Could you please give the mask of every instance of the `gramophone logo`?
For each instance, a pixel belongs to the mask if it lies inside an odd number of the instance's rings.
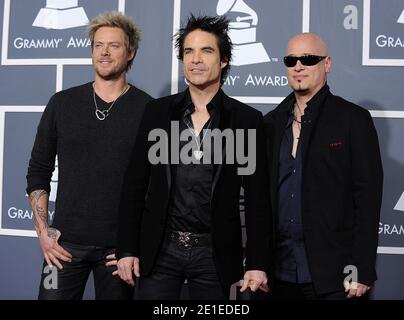
[[[59,30],[72,28],[79,27],[86,25],[89,21],[87,16],[83,8],[78,6],[78,0],[46,0],[46,8],[41,8],[32,26],[45,28],[48,29],[55,29]]]
[[[262,43],[260,42],[256,42],[256,27],[258,23],[258,18],[257,13],[242,0],[219,0],[217,6],[216,11],[218,15],[223,15],[230,12],[234,12],[244,14],[236,17],[236,21],[229,22],[229,35],[233,43],[234,47],[232,64],[237,66],[269,62],[270,59]]]
[[[404,211],[404,191],[396,204],[394,208],[394,210],[400,211]]]
[[[404,24],[404,8],[400,16],[397,21],[397,23]]]

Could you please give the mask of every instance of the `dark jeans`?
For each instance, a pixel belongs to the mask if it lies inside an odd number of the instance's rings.
[[[147,276],[141,276],[138,281],[138,298],[144,300],[154,299],[163,300],[179,300],[182,288],[185,278],[188,283],[189,300],[225,300],[229,299],[230,287],[223,287],[219,280],[213,257],[211,246],[196,246],[188,247],[180,246],[176,240],[166,237],[158,257],[152,273]]]
[[[315,291],[314,287],[312,283],[303,284],[293,283],[288,282],[277,279],[274,280],[272,291],[272,298],[275,300],[346,300],[346,294],[343,290],[325,294],[318,295]]]
[[[133,288],[120,279],[118,275],[114,276],[111,273],[116,270],[116,266],[106,266],[106,257],[110,254],[114,253],[114,249],[101,247],[75,244],[62,241],[60,245],[73,255],[72,262],[66,262],[59,260],[64,268],[61,271],[54,266],[50,271],[45,261],[43,266],[38,300],[81,300],[83,295],[90,272],[93,270],[95,291],[95,298],[98,300],[129,300],[133,299]]]

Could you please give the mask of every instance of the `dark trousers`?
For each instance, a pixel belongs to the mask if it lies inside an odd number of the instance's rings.
[[[181,289],[186,279],[188,283],[189,300],[225,300],[229,299],[230,287],[225,287],[221,285],[214,262],[211,246],[198,246],[186,247],[179,245],[176,240],[166,237],[152,272],[149,276],[141,276],[138,281],[138,298],[144,300],[156,299],[157,300],[179,300],[181,293]]]
[[[111,273],[116,270],[116,266],[106,266],[106,257],[114,252],[114,249],[95,246],[91,246],[75,244],[61,241],[60,245],[73,255],[72,262],[64,262],[60,259],[63,269],[59,270],[55,266],[50,269],[44,260],[38,300],[81,300],[83,295],[88,278],[92,270],[94,275],[95,297],[98,300],[129,300],[133,299],[133,288],[120,279],[118,275],[114,276]]]
[[[346,300],[347,293],[344,292],[344,290],[318,295],[316,292],[312,283],[303,284],[286,282],[275,278],[272,289],[272,298],[275,300]]]

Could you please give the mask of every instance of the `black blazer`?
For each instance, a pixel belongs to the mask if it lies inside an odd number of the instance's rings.
[[[319,294],[343,289],[343,280],[349,273],[344,274],[344,266],[355,265],[358,271],[358,282],[370,285],[376,280],[375,264],[378,241],[378,228],[382,194],[383,173],[377,135],[372,119],[368,111],[341,98],[333,95],[326,84],[308,103],[313,106],[308,121],[311,121],[301,135],[303,168],[302,181],[302,213],[304,240],[310,269],[315,289]],[[269,156],[268,169],[270,176],[270,193],[272,209],[276,214],[278,206],[278,171],[280,146],[289,113],[295,101],[293,92],[274,110],[267,114],[264,119],[267,139],[267,149]]]
[[[243,254],[241,224],[239,206],[240,187],[244,187],[247,238],[246,251],[246,269],[266,270],[268,264],[270,233],[269,198],[267,188],[265,138],[262,113],[223,94],[223,106],[220,117],[219,129],[256,129],[257,139],[255,174],[243,176],[237,174],[237,164],[226,164],[225,160],[216,166],[212,185],[211,206],[212,210],[211,229],[213,244],[213,253],[220,280],[226,286],[241,279],[243,275]],[[163,239],[167,217],[167,212],[171,187],[171,166],[166,164],[151,165],[147,156],[150,146],[156,142],[147,141],[148,134],[152,129],[159,128],[169,131],[171,120],[179,120],[181,107],[185,98],[185,91],[178,94],[158,99],[147,105],[124,182],[121,200],[117,252],[117,257],[134,256],[139,257],[141,274],[146,275],[151,272]]]

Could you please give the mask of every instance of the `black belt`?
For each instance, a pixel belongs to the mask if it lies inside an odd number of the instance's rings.
[[[211,246],[211,235],[209,234],[197,234],[189,232],[177,231],[168,231],[167,233],[167,237],[171,240],[175,241],[178,246],[181,246],[186,248],[195,247]]]

